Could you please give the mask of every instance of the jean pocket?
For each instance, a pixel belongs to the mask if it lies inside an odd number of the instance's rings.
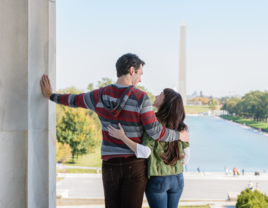
[[[110,187],[114,185],[115,184],[113,176],[113,172],[112,168],[104,168],[102,171],[103,179],[103,183],[105,187]]]
[[[161,192],[165,190],[165,183],[166,177],[162,176],[151,176],[149,180],[148,181],[147,186],[157,192]]]
[[[178,181],[178,187],[181,189],[185,188],[184,187],[184,178],[182,173],[177,175],[176,176],[176,177]]]

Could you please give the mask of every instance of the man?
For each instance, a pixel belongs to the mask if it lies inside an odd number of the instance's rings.
[[[102,134],[103,138],[101,152],[103,162],[102,167],[102,173],[106,208],[137,208],[142,206],[143,197],[147,181],[147,164],[145,159],[138,159],[132,150],[127,147],[123,142],[116,139],[109,135],[107,127],[111,125],[117,128],[120,122],[127,136],[137,143],[142,143],[143,129],[154,139],[160,141],[169,142],[179,140],[189,142],[189,132],[177,132],[163,127],[157,120],[148,95],[144,92],[136,88],[137,84],[141,81],[141,76],[143,73],[143,67],[145,63],[137,56],[133,54],[126,54],[119,58],[116,64],[116,69],[118,78],[116,83],[90,92],[78,95],[70,94],[67,95],[53,94],[48,77],[44,74],[41,81],[42,90],[45,97],[57,103],[71,107],[80,107],[92,110],[97,113],[102,124]]]

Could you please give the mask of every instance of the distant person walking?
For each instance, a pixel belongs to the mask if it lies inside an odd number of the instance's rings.
[[[242,169],[242,175],[244,175],[244,169]]]
[[[251,191],[253,188],[253,184],[250,180],[249,182],[248,187]]]
[[[240,174],[240,169],[238,167],[237,172],[238,177]]]
[[[259,191],[260,191],[260,186],[258,182],[257,182],[256,186],[256,190]]]
[[[199,175],[201,170],[200,166],[197,168]]]
[[[235,166],[233,169],[233,175],[236,176],[237,170]]]
[[[225,169],[225,174],[228,175],[229,171],[228,173],[228,168]]]

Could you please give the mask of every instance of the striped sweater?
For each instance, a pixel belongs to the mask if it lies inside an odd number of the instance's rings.
[[[148,96],[145,92],[138,89],[133,86],[124,86],[117,84],[113,84],[106,87],[95,90],[90,92],[77,95],[75,94],[52,94],[50,100],[59,104],[75,108],[78,107],[89,109],[96,112],[102,124],[102,133],[103,137],[101,151],[102,159],[107,160],[113,158],[133,156],[136,154],[123,142],[110,136],[107,129],[108,125],[111,125],[119,130],[118,123],[121,123],[127,137],[140,144],[142,143],[143,129],[145,128],[149,136],[155,140],[160,141],[170,142],[175,140],[179,140],[179,132],[165,128],[159,123],[156,117],[150,100]]]

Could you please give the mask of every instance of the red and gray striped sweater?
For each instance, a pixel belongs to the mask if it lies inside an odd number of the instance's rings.
[[[155,140],[169,142],[176,140],[179,140],[179,132],[165,128],[159,123],[156,117],[150,100],[148,96],[145,92],[138,89],[133,86],[122,86],[118,84],[113,84],[106,87],[95,90],[90,92],[77,95],[75,94],[52,94],[50,100],[60,104],[75,108],[78,107],[89,109],[95,111],[99,117],[102,125],[102,132],[103,138],[101,150],[102,159],[107,160],[113,158],[133,156],[134,152],[123,142],[110,136],[107,129],[108,125],[111,125],[118,129],[118,123],[121,123],[127,137],[140,144],[142,143],[143,130],[144,128],[151,137]]]

